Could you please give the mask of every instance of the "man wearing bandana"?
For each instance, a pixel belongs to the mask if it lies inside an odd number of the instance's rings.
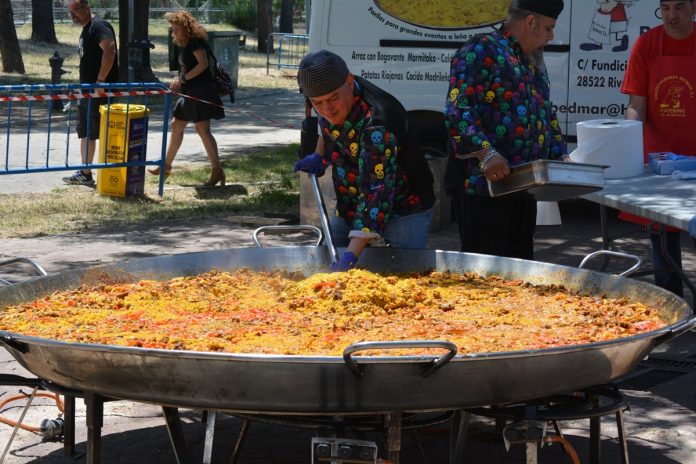
[[[563,0],[512,0],[506,21],[499,30],[474,37],[454,55],[451,62],[449,87],[445,109],[445,119],[451,151],[445,178],[446,186],[454,195],[462,251],[528,259],[533,259],[533,237],[536,224],[536,200],[525,191],[496,198],[489,197],[486,180],[499,181],[510,173],[509,167],[539,159],[560,159],[567,156],[567,149],[549,97],[550,85],[543,59],[543,48],[553,37],[556,20],[563,8]]]

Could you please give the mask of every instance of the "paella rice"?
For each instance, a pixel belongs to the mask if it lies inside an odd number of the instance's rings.
[[[596,295],[582,295],[558,285],[539,285],[472,273],[433,272],[407,275],[381,275],[357,269],[344,273],[321,273],[306,277],[296,274],[272,273],[241,269],[234,272],[212,271],[195,276],[175,278],[167,281],[142,280],[134,283],[103,284],[56,292],[30,302],[4,308],[0,316],[0,329],[20,334],[70,342],[153,348],[239,353],[297,355],[340,355],[345,347],[355,342],[423,339],[453,341],[461,354],[536,349],[605,341],[654,330],[665,325],[658,309],[633,301]],[[380,351],[363,354],[386,354]]]
[[[415,24],[439,28],[463,28],[499,22],[505,19],[511,0],[376,0],[376,5],[385,12],[399,19]]]

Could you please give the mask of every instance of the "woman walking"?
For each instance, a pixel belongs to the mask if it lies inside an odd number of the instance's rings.
[[[176,102],[171,123],[171,133],[165,159],[165,175],[169,176],[173,161],[183,141],[184,130],[189,122],[193,122],[200,137],[212,167],[211,175],[205,186],[225,185],[225,175],[220,162],[217,143],[210,130],[210,120],[224,118],[224,111],[221,101],[217,93],[212,74],[209,69],[208,56],[207,31],[186,11],[168,12],[165,17],[172,29],[172,40],[181,50],[178,58],[179,66],[179,76],[171,85],[171,91],[185,95]],[[157,175],[161,174],[158,166],[148,172]]]

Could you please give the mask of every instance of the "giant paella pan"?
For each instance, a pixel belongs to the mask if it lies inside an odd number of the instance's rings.
[[[457,353],[456,345],[442,341],[415,341],[356,344],[345,348],[344,356],[314,356],[220,353],[72,343],[0,331],[0,341],[19,362],[33,374],[55,385],[114,398],[174,406],[241,412],[293,414],[360,414],[370,412],[447,410],[531,399],[575,390],[612,381],[631,371],[654,347],[696,325],[690,309],[682,299],[649,284],[614,275],[546,263],[457,252],[386,249],[367,249],[361,258],[362,266],[378,272],[403,272],[433,270],[476,273],[523,280],[536,285],[562,284],[566,289],[632,299],[659,307],[665,326],[657,330],[610,341],[535,350],[468,354]],[[136,259],[115,264],[53,274],[0,289],[0,307],[29,301],[57,290],[69,289],[92,283],[136,281],[194,275],[214,269],[232,270],[244,267],[259,270],[301,272],[307,275],[326,271],[330,252],[321,247],[285,247],[236,249]],[[375,348],[437,348],[444,354],[366,355],[364,349]]]

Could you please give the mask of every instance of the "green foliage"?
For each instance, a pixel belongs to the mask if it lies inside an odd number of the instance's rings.
[[[276,186],[264,186],[256,193],[245,199],[244,202],[250,208],[257,211],[265,211],[271,213],[278,213],[296,209],[299,203],[299,193],[288,191],[284,188],[279,188]]]
[[[256,31],[256,0],[234,0],[228,5],[224,7],[224,17],[225,21],[244,31],[252,32]]]

